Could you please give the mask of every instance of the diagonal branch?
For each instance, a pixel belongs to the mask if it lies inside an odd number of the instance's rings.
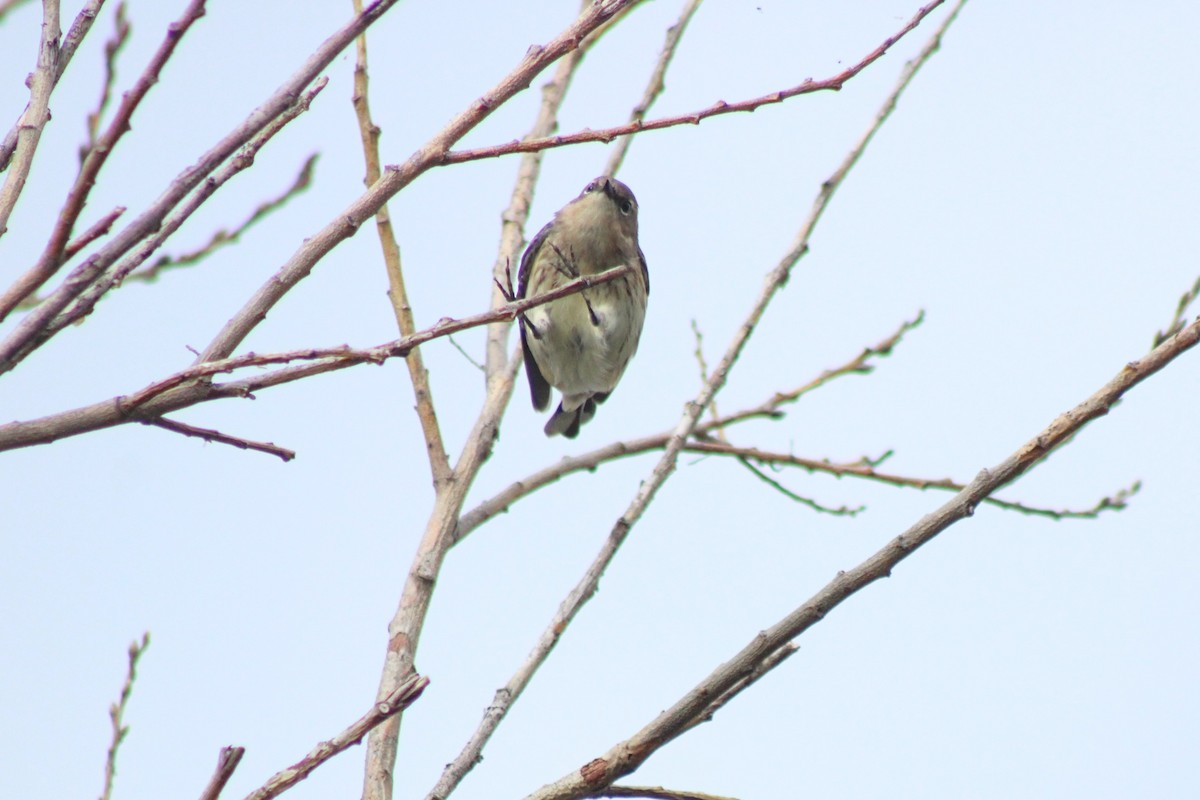
[[[722,443],[688,443],[687,452],[734,457],[744,462],[798,467],[811,472],[820,472],[838,477],[849,476],[878,482],[898,487],[914,488],[923,491],[930,489],[958,492],[964,490],[967,485],[947,479],[918,478],[878,471],[871,463],[838,464],[799,457],[789,454],[764,451],[753,447],[737,447]],[[1032,516],[1040,516],[1056,520],[1073,519],[1094,519],[1104,512],[1124,510],[1130,498],[1141,490],[1141,483],[1137,480],[1128,488],[1102,498],[1092,507],[1081,510],[1041,508],[1022,503],[989,497],[984,502],[990,505]],[[783,487],[772,481],[776,488],[800,502],[811,505],[811,501],[792,495]],[[860,509],[834,509],[851,515]],[[771,481],[764,475],[758,473],[765,480]]]
[[[245,751],[244,747],[228,746],[220,749],[217,767],[213,775],[200,796],[200,800],[218,800],[220,794],[236,769],[244,755]]]
[[[370,731],[402,711],[416,701],[429,683],[429,679],[414,673],[387,696],[374,704],[369,712],[331,739],[320,743],[301,760],[289,767],[275,774],[258,789],[246,796],[245,800],[268,800],[281,794],[303,780],[317,768],[330,759],[360,742]]]
[[[195,265],[225,246],[236,244],[246,232],[273,212],[282,208],[290,201],[310,188],[319,154],[313,153],[306,158],[291,185],[281,193],[262,202],[239,224],[232,229],[219,229],[213,233],[207,242],[199,248],[174,256],[169,255],[161,257],[152,264],[136,270],[126,276],[123,283],[138,282],[152,283],[157,280],[163,272]],[[235,157],[234,162],[239,170],[249,165],[255,152],[265,143],[271,133],[281,128],[280,121],[289,121],[307,109],[317,93],[327,84],[323,80],[317,82],[296,107],[283,115],[247,146],[242,157]],[[221,170],[212,180],[218,186],[227,179],[225,170]]]
[[[295,451],[267,442],[259,442],[225,434],[216,430],[197,427],[175,420],[171,420],[163,417],[139,420],[144,424],[157,427],[191,437],[203,439],[205,442],[227,444],[245,450],[251,450],[261,452],[278,457],[286,463],[296,457]]]
[[[722,695],[757,670],[761,664],[821,620],[838,605],[873,582],[890,575],[895,566],[948,527],[973,515],[978,505],[995,492],[1019,478],[1076,435],[1086,424],[1107,414],[1127,392],[1200,342],[1200,319],[1140,359],[1127,363],[1113,379],[1078,405],[1056,418],[1049,426],[992,469],[984,469],[954,498],[924,517],[855,568],[840,573],[820,591],[775,624],[758,634],[750,643],[642,729],[591,762],[528,796],[528,800],[563,800],[586,797],[637,769],[650,755],[688,729],[710,708],[712,697]]]
[[[688,24],[703,0],[687,0],[675,23],[667,29],[666,38],[649,81],[641,99],[631,112],[629,124],[639,124],[644,121],[646,114],[665,88],[664,77]],[[633,140],[633,136],[626,136],[619,139],[610,156],[603,174],[609,176],[615,176],[623,164],[624,159]]]

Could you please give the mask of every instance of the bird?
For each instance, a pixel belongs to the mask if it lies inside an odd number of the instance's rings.
[[[561,392],[561,402],[543,429],[548,438],[560,434],[572,440],[614,390],[637,349],[645,317],[649,290],[647,262],[638,242],[638,203],[632,191],[623,182],[604,175],[589,182],[580,195],[557,212],[535,237],[523,254],[519,269],[517,298],[539,295],[582,276],[593,275],[624,264],[631,269],[622,277],[530,309],[520,316],[520,334],[533,409],[543,411],[549,406],[551,386]]]

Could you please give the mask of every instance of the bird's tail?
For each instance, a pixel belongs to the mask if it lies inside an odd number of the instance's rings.
[[[570,410],[566,410],[561,402],[544,428],[544,433],[549,437],[561,434],[567,438],[574,439],[578,434],[581,426],[592,419],[596,410],[596,402],[592,397],[588,397],[582,404]]]

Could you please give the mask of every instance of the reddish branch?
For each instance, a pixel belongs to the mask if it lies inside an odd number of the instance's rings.
[[[584,277],[537,297],[518,300],[497,309],[457,320],[443,320],[431,328],[373,348],[355,350],[345,346],[329,348],[309,348],[282,353],[264,354],[249,353],[242,356],[199,364],[155,382],[133,394],[111,398],[92,405],[38,419],[0,425],[0,451],[38,444],[46,444],[59,439],[115,425],[155,418],[203,402],[221,398],[250,396],[253,391],[366,363],[382,363],[390,358],[402,357],[413,348],[434,339],[500,320],[510,320],[529,308],[620,277],[628,268],[618,267],[595,276]],[[290,363],[297,361],[315,362],[264,373],[243,380],[220,384],[209,381],[212,376],[248,367]]]
[[[446,153],[439,163],[447,165],[517,153],[548,149],[589,142],[610,142],[617,137],[688,124],[698,124],[703,120],[724,114],[754,111],[763,106],[782,102],[793,97],[823,91],[838,91],[851,79],[881,57],[901,38],[916,27],[945,0],[936,0],[920,9],[908,24],[853,66],[829,78],[817,81],[810,78],[796,86],[759,97],[733,103],[718,101],[705,109],[685,114],[646,121],[636,119],[623,125],[531,140],[514,141],[500,145]]]

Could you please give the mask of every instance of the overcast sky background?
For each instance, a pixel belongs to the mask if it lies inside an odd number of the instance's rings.
[[[1197,6],[1192,3],[973,1],[838,195],[717,402],[724,412],[750,406],[845,361],[924,309],[928,319],[873,376],[844,379],[804,399],[782,420],[732,430],[732,442],[842,461],[895,449],[891,472],[964,481],[1001,460],[1147,350],[1200,270]],[[96,798],[129,641],[153,633],[128,710],[116,798],[197,797],[225,744],[248,749],[223,797],[238,798],[364,713],[374,699],[390,619],[433,496],[406,370],[398,361],[350,370],[179,413],[182,421],[296,449],[293,463],[133,425],[0,455],[0,798]],[[662,750],[628,781],[760,800],[806,797],[1185,797],[1194,792],[1200,725],[1197,355],[1191,353],[1151,379],[1002,497],[1053,508],[1083,508],[1139,479],[1145,486],[1127,510],[1092,521],[1054,522],[983,507],[805,633],[798,654],[703,726]],[[769,625],[950,496],[785,471],[778,481],[829,506],[866,504],[856,520],[814,514],[726,460],[686,457],[456,797],[520,798],[628,737]],[[690,320],[702,328],[710,364],[718,359],[827,178],[947,9],[943,9],[844,89],[639,137],[620,176],[637,193],[653,289],[642,347],[617,392],[575,442],[545,439],[521,378],[497,445],[466,506],[565,455],[671,428],[700,385]],[[0,420],[29,419],[131,391],[181,368],[300,244],[360,195],[364,169],[351,105],[352,48],[333,63],[324,95],[180,231],[169,252],[193,248],[289,184],[307,154],[320,151],[315,187],[200,266],[123,289],[0,382]],[[396,798],[423,798],[540,633],[657,460],[648,454],[567,479],[516,504],[448,556],[416,660],[433,685],[403,719]],[[282,82],[350,13],[350,3],[211,2],[142,106],[91,196],[83,226],[120,203],[133,215]],[[370,29],[371,101],[386,163],[399,162],[573,17],[577,3],[411,2]],[[861,58],[914,14],[916,2],[709,1],[691,23],[652,116],[681,113],[830,76]],[[500,221],[518,164],[512,157],[429,171],[391,202],[419,327],[485,309]],[[383,342],[396,337],[374,226],[365,226],[272,311],[242,351]],[[108,8],[60,84],[29,186],[0,243],[0,281],[6,285],[36,258],[76,170],[85,116],[98,97]],[[585,58],[560,117],[562,132],[621,123],[641,93],[680,0],[643,5]],[[445,339],[425,348],[447,447],[456,458],[483,397],[481,374]],[[38,39],[40,4],[29,3],[0,22],[0,128],[22,112]],[[547,154],[527,236],[603,169],[608,148],[592,144]],[[131,0],[132,40],[120,59],[118,87],[130,86],[184,0]],[[544,75],[459,144],[475,147],[523,136],[534,118]],[[364,750],[358,747],[315,773],[291,798],[358,797]],[[455,338],[479,358],[481,331]],[[65,2],[64,29],[82,3]]]

